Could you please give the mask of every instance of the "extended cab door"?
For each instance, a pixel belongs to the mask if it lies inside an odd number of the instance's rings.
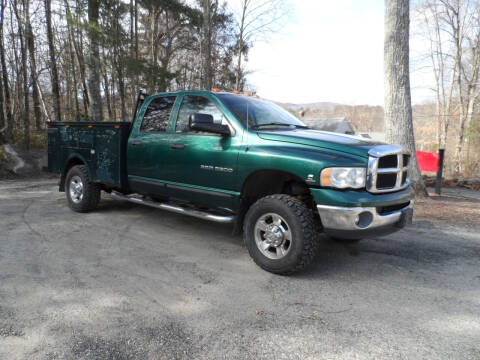
[[[165,165],[165,158],[168,154],[169,144],[169,135],[167,132],[177,96],[172,96],[161,95],[150,98],[147,98],[140,111],[133,125],[128,142],[127,153],[128,179],[131,190],[141,193],[146,193],[162,195],[166,189],[158,182],[164,178],[163,173],[163,169]]]
[[[187,94],[182,97],[175,123],[171,124],[167,153],[164,159],[164,167],[162,173],[165,180],[171,182],[169,187],[173,197],[204,204],[210,207],[222,207],[229,208],[233,200],[237,200],[239,193],[235,187],[236,183],[238,154],[241,146],[241,137],[235,131],[219,107],[216,99],[206,95]],[[218,134],[194,131],[189,128],[189,121],[190,115],[195,113],[211,114],[216,122],[225,124],[231,127],[232,136],[223,136]]]

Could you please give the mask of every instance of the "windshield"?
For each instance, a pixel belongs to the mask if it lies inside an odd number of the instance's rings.
[[[241,96],[232,94],[216,94],[216,95],[236,117],[240,121],[245,125],[248,117],[248,127],[255,128],[271,128],[280,127],[285,128],[292,127],[307,127],[302,122],[285,110],[278,106],[268,101],[258,99],[245,96]]]

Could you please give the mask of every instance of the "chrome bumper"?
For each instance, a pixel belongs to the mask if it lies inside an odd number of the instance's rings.
[[[397,226],[397,228],[401,228],[407,223],[411,222],[412,210],[414,201],[412,199],[409,204],[403,208],[398,210],[383,214],[379,214],[376,207],[356,207],[352,208],[317,205],[317,209],[321,219],[323,226],[325,230],[356,231],[363,232],[372,229]]]

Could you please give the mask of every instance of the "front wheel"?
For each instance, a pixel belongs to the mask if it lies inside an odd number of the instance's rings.
[[[244,239],[251,257],[260,267],[270,272],[280,274],[289,274],[303,269],[310,264],[316,254],[318,247],[318,239],[315,233],[314,220],[310,210],[300,201],[291,196],[283,194],[265,196],[253,204],[246,214],[244,225]]]

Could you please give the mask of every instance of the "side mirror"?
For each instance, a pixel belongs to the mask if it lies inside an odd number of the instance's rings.
[[[230,136],[231,134],[229,127],[225,125],[214,123],[213,115],[207,114],[199,113],[195,113],[190,116],[189,121],[190,127],[192,130],[208,132],[215,133],[227,136]]]

